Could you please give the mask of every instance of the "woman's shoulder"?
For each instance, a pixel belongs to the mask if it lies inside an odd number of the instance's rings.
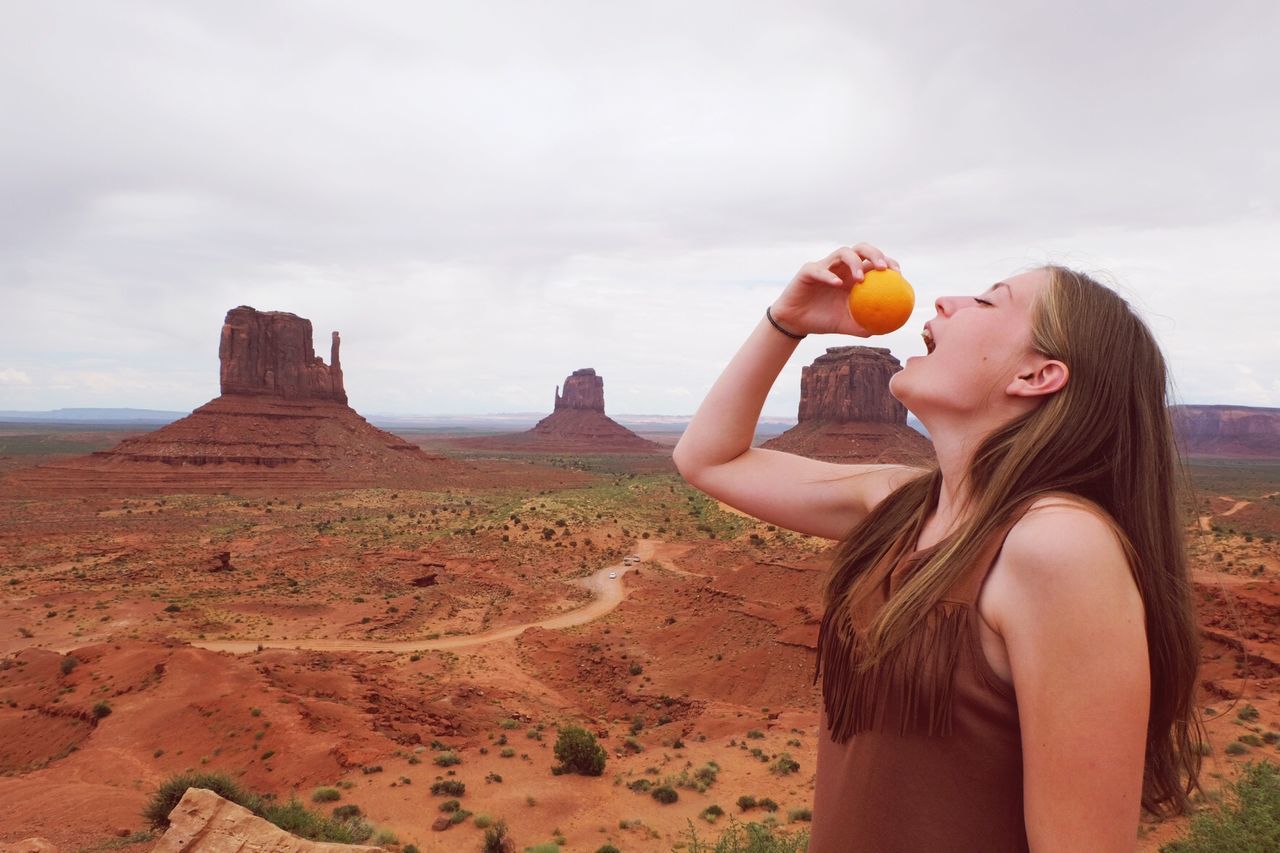
[[[1047,492],[1032,499],[1007,531],[1001,551],[1001,558],[1013,571],[1034,575],[1061,573],[1084,582],[1086,578],[1099,572],[1132,574],[1128,537],[1107,510],[1092,500],[1068,492]],[[1087,571],[1081,572],[1081,566],[1089,566]]]

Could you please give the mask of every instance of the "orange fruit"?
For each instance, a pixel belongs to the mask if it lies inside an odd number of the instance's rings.
[[[864,280],[853,285],[850,292],[848,302],[850,313],[855,322],[865,330],[873,334],[884,334],[902,327],[907,321],[914,307],[914,292],[911,286],[900,273],[892,269],[872,269],[864,272]]]

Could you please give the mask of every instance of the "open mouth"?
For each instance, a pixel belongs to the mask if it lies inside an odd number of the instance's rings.
[[[921,333],[926,347],[927,353],[931,354],[934,350],[936,346],[931,332],[927,328]]]

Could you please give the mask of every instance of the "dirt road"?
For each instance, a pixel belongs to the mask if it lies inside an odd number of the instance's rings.
[[[583,624],[608,614],[625,599],[627,592],[623,584],[624,574],[638,566],[617,563],[603,568],[587,577],[573,581],[592,591],[596,597],[585,606],[540,621],[493,629],[480,633],[439,638],[389,641],[346,639],[304,639],[270,638],[220,641],[192,640],[190,644],[197,647],[240,654],[253,653],[262,648],[280,648],[325,651],[378,651],[411,652],[435,649],[457,649],[510,639],[532,626],[555,630]],[[656,540],[639,540],[634,552],[644,560],[651,559],[660,543]],[[617,573],[616,579],[608,577],[611,572]]]

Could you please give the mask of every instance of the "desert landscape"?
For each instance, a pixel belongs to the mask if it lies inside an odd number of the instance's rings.
[[[575,368],[555,391],[552,413],[530,430],[482,437],[378,430],[347,405],[335,332],[328,365],[315,356],[308,320],[242,306],[228,312],[220,340],[221,396],[159,429],[8,423],[0,436],[0,850],[151,850],[164,832],[142,816],[163,781],[181,773],[224,773],[248,791],[365,827],[363,842],[394,850],[481,850],[486,828],[503,821],[517,849],[553,842],[567,850],[665,851],[715,839],[731,821],[754,823],[802,839],[812,804],[820,699],[813,677],[823,578],[833,545],[746,517],[687,485],[670,462],[678,431],[638,434],[605,415],[604,377]],[[1215,791],[1251,760],[1280,758],[1280,411],[1199,406],[1182,421],[1191,478],[1187,529],[1204,640],[1200,706],[1211,739],[1203,779]],[[929,446],[884,387],[897,362],[884,350],[838,346],[806,368],[798,424],[767,445],[830,460],[928,462]],[[557,731],[582,726],[604,746],[608,761],[599,777],[554,772]],[[1138,849],[1153,851],[1186,831],[1186,818],[1142,823]]]

